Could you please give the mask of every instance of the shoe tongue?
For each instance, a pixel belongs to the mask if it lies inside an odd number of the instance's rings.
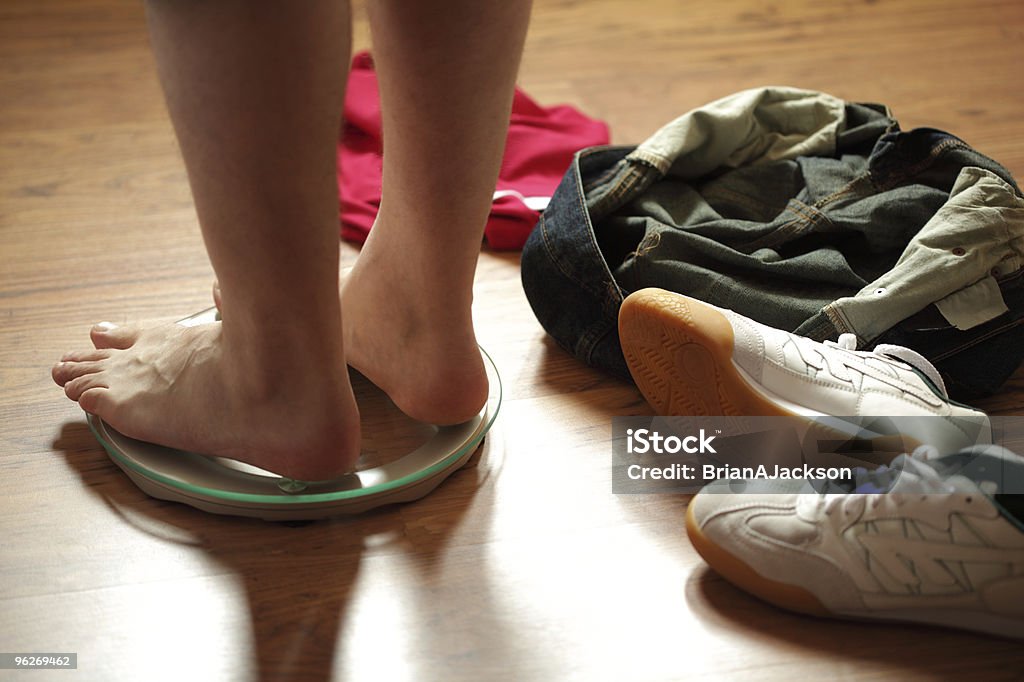
[[[854,494],[894,494],[947,493],[954,491],[972,493],[978,492],[974,482],[962,477],[954,478],[958,468],[955,463],[936,464],[939,460],[930,458],[926,461],[906,454],[895,457],[890,465],[883,465],[873,469],[858,467],[854,469],[854,480],[844,482],[845,491]],[[932,474],[926,476],[922,468],[928,468],[939,474],[938,479]]]
[[[948,393],[940,374],[934,366],[925,357],[913,350],[902,346],[886,344],[880,344],[874,348],[874,352],[899,361],[905,364],[923,379],[928,387],[941,398],[948,399]]]

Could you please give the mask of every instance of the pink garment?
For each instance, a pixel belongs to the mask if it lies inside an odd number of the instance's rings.
[[[541,107],[517,88],[515,93],[508,137],[494,201],[485,231],[485,238],[494,250],[520,249],[539,218],[540,210],[561,180],[576,150],[609,143],[609,130],[604,122],[587,117],[570,106]],[[344,108],[344,123],[337,151],[341,209],[341,235],[344,239],[361,243],[366,239],[379,208],[381,194],[382,160],[381,118],[378,85],[372,59],[367,51],[354,56],[348,83]]]

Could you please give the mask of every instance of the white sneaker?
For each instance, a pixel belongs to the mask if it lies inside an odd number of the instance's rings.
[[[737,482],[718,481],[706,487],[691,501],[687,513],[687,530],[692,543],[711,567],[735,585],[775,605],[813,615],[912,622],[954,627],[1024,639],[1024,523],[995,501],[995,493],[1007,489],[1018,492],[1024,478],[1024,459],[999,447],[991,446],[939,458],[929,447],[895,459],[893,465],[860,476],[859,488],[882,491],[815,494],[802,481],[744,481],[747,492],[736,494]]]
[[[676,293],[648,288],[626,297],[619,312],[619,334],[624,355],[635,382],[658,416],[691,415],[841,417],[901,417],[897,425],[913,444],[930,443],[945,453],[992,441],[986,413],[951,401],[938,372],[922,355],[901,346],[881,345],[869,352],[856,351],[856,336],[844,333],[837,342],[821,343],[755,322],[738,314]]]

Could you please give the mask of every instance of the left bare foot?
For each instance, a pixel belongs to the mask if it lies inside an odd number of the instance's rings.
[[[97,325],[92,331],[93,349],[68,353],[52,369],[53,380],[64,389],[67,396],[126,436],[174,448],[239,460],[288,477],[305,480],[325,480],[352,470],[360,453],[360,423],[342,355],[340,337],[321,357],[303,351],[310,346],[292,338],[282,344],[280,338],[245,338],[245,348],[230,348],[220,322],[194,327],[167,324],[146,329]],[[263,345],[272,350],[262,354],[264,362],[253,362],[251,349]],[[304,349],[299,352],[286,352],[288,348]]]

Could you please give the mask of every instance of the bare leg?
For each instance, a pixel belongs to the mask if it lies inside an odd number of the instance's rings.
[[[358,414],[347,377],[337,279],[339,256],[335,152],[350,46],[348,4],[334,0],[271,3],[251,0],[149,0],[147,7],[154,48],[167,101],[187,167],[206,246],[220,283],[224,323],[186,330],[169,326],[142,330],[93,328],[94,350],[68,354],[52,373],[67,395],[127,435],[165,445],[232,457],[296,478],[321,479],[352,469],[360,443]]]
[[[530,0],[505,1],[455,0],[444,2],[402,2],[398,0],[371,0],[368,6],[381,91],[385,150],[382,205],[375,225],[343,289],[346,349],[349,363],[373,380],[410,416],[433,423],[453,423],[472,417],[487,398],[487,381],[471,323],[472,287],[477,259],[504,148],[515,81],[529,17]]]

